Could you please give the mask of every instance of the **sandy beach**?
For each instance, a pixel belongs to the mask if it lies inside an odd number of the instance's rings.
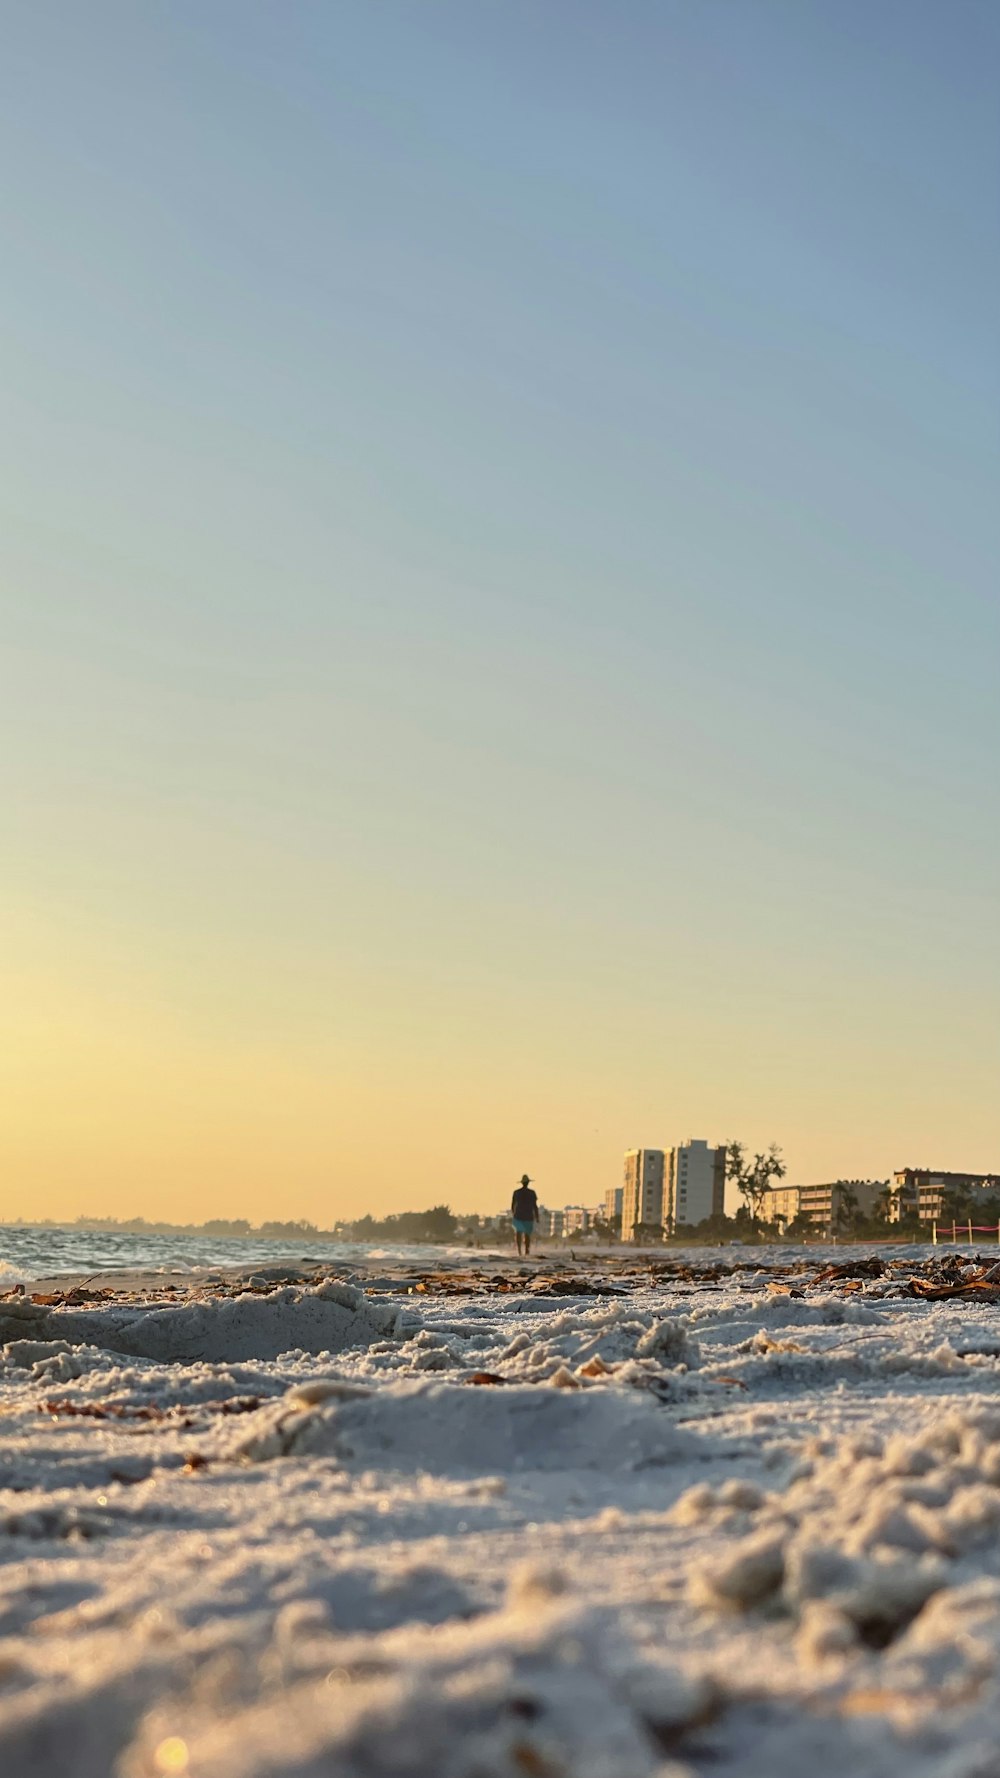
[[[856,1778],[986,1778],[994,1769],[1000,1635],[1000,1408],[997,1372],[1000,1334],[989,1263],[839,1255],[810,1257],[591,1255],[519,1265],[505,1257],[457,1255],[448,1266],[358,1264],[352,1278],[277,1266],[245,1275],[42,1280],[2,1297],[0,1765],[8,1778],[146,1778],[171,1771],[206,1778],[524,1778],[667,1778],[720,1772],[750,1778],[849,1768]]]

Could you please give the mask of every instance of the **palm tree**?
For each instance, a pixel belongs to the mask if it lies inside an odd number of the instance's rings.
[[[877,1220],[888,1224],[894,1220],[893,1209],[897,1202],[897,1192],[887,1182],[877,1195],[874,1211],[874,1215]]]
[[[835,1192],[835,1221],[838,1228],[850,1232],[854,1231],[860,1216],[860,1208],[857,1192],[848,1182],[838,1182]]]

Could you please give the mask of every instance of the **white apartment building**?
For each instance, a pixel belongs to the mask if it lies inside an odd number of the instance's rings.
[[[665,1151],[651,1148],[638,1148],[627,1152],[624,1159],[624,1173],[622,1193],[622,1241],[633,1241],[635,1224],[651,1224],[659,1227],[663,1224]]]
[[[668,1232],[680,1225],[693,1226],[712,1215],[722,1213],[724,1206],[727,1151],[725,1144],[711,1148],[704,1139],[690,1139],[671,1149],[667,1158],[663,1196],[663,1225]]]
[[[595,1212],[590,1208],[578,1205],[563,1207],[563,1235],[567,1236],[574,1233],[586,1233],[590,1230]]]

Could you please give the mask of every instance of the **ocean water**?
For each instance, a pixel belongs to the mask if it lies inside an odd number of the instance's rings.
[[[190,1234],[153,1234],[109,1230],[89,1231],[73,1227],[37,1227],[0,1224],[0,1289],[17,1282],[66,1274],[84,1275],[117,1269],[182,1272],[272,1264],[322,1263],[349,1268],[375,1262],[444,1265],[474,1261],[478,1252],[514,1259],[510,1245],[489,1245],[477,1250],[463,1245],[442,1246],[405,1244],[377,1245],[323,1241],[212,1237]],[[898,1254],[900,1248],[867,1243],[860,1247],[829,1245],[679,1249],[616,1249],[624,1256],[639,1258],[640,1252],[680,1260],[687,1250],[692,1260],[759,1261],[764,1264],[803,1258],[816,1263],[848,1257],[852,1252]],[[573,1244],[540,1242],[535,1249],[538,1258],[552,1253],[569,1257]],[[577,1259],[595,1251],[584,1243],[575,1249]],[[930,1250],[915,1245],[908,1249],[915,1257]]]
[[[65,1274],[88,1274],[111,1270],[190,1271],[282,1263],[295,1264],[320,1262],[345,1267],[375,1260],[425,1260],[432,1265],[470,1253],[466,1248],[423,1245],[370,1246],[324,1241],[212,1237],[198,1235],[138,1233],[111,1230],[89,1231],[72,1227],[33,1227],[0,1224],[0,1289],[17,1282]]]

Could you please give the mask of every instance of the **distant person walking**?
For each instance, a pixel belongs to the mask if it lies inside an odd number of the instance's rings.
[[[524,1174],[512,1196],[511,1210],[518,1255],[526,1257],[530,1255],[531,1238],[539,1218],[539,1211],[537,1195],[531,1187],[532,1183],[528,1176]]]

